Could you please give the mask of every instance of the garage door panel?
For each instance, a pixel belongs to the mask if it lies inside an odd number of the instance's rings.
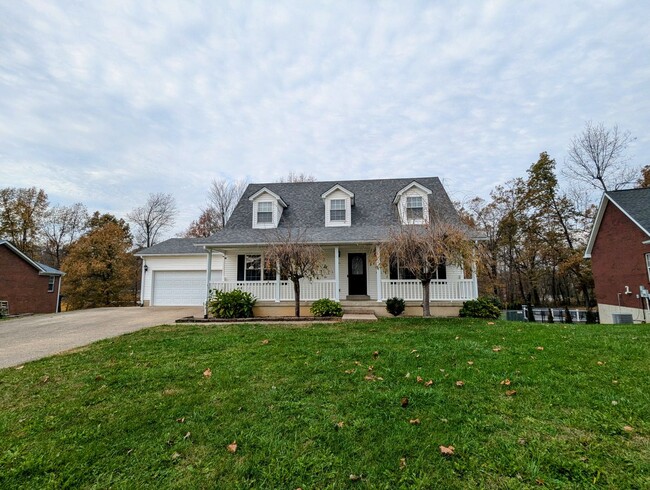
[[[202,306],[205,300],[206,286],[206,275],[205,271],[155,271],[153,279],[153,305],[158,306]],[[212,278],[216,281],[220,280],[221,275],[221,271],[213,271]]]

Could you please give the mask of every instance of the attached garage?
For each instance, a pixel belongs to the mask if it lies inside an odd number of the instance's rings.
[[[173,238],[135,254],[142,258],[142,272],[141,301],[146,306],[203,306],[206,295],[206,277],[207,255],[201,248],[194,246],[196,239],[187,239]],[[223,255],[213,253],[211,281],[220,281],[223,276]]]
[[[153,271],[152,305],[157,306],[199,306],[203,305],[206,295],[206,275],[205,271]],[[212,275],[212,281],[220,281],[222,271],[214,271]]]

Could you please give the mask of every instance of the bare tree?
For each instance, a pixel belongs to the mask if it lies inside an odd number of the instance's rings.
[[[219,230],[221,229],[222,224],[216,211],[213,207],[210,206],[202,210],[201,214],[197,220],[192,221],[188,228],[183,235],[186,238],[203,238],[211,236]]]
[[[53,266],[59,269],[62,261],[71,245],[78,237],[84,233],[88,219],[88,215],[87,208],[81,203],[76,203],[70,206],[55,206],[48,211],[45,221],[44,230],[46,241],[44,252]]]
[[[605,127],[602,123],[594,124],[587,122],[585,129],[581,134],[574,137],[568,149],[568,155],[563,174],[567,177],[587,184],[597,189],[605,191],[619,189],[633,182],[638,174],[639,170],[628,165],[629,159],[625,153],[629,145],[635,140],[629,131],[620,131],[617,125],[610,129]]]
[[[288,183],[309,182],[315,182],[316,180],[314,176],[300,172],[299,174],[292,171],[285,177],[280,178],[279,183]]]
[[[209,211],[214,214],[214,218],[220,222],[219,230],[224,228],[229,218],[244,192],[248,184],[247,180],[230,181],[223,179],[213,179],[208,195],[209,206],[203,212]]]
[[[174,225],[177,212],[175,200],[171,194],[159,193],[150,193],[145,205],[136,208],[127,214],[127,218],[135,225],[136,242],[138,246],[145,247],[150,247],[158,242],[160,234]]]
[[[422,283],[423,299],[423,317],[430,317],[430,281],[435,278],[438,267],[443,264],[454,264],[461,265],[470,264],[473,259],[474,248],[466,231],[458,225],[440,220],[432,216],[426,225],[406,225],[391,231],[387,240],[380,244],[379,259],[383,270],[389,270],[392,261],[398,261],[400,265],[414,275]]]
[[[285,235],[278,234],[277,240],[268,244],[264,253],[266,269],[274,269],[278,268],[282,275],[286,276],[293,283],[295,300],[295,316],[300,318],[300,278],[314,279],[322,276],[327,269],[325,261],[324,253],[320,246],[306,243],[304,239],[304,233],[292,234],[290,230]]]

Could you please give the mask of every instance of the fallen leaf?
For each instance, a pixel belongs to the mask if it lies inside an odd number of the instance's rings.
[[[175,420],[179,423],[183,423],[185,422],[185,418],[183,417],[179,418],[178,418]]]
[[[126,454],[129,455],[132,453],[134,449],[132,448],[128,450]]]
[[[212,376],[212,372],[210,368],[207,368],[203,373],[204,377],[210,377]]]
[[[634,430],[634,428],[628,425],[627,425],[623,427],[623,430],[626,432],[633,432]]]
[[[49,379],[49,377],[50,376],[46,375],[42,377],[41,380],[42,383],[47,383]]]
[[[374,351],[373,354],[373,358],[376,359],[377,359],[377,358],[379,355],[379,351]]]
[[[401,400],[401,406],[404,408],[408,406],[409,402],[409,401],[408,397],[403,397]]]
[[[405,376],[405,378],[410,378],[411,374],[410,376],[410,372],[407,372]]]
[[[618,404],[619,403],[615,400],[612,400],[611,404],[614,406]]]
[[[335,423],[335,426],[339,429],[343,428],[344,424],[344,422],[342,421]]]
[[[25,367],[24,365],[20,365],[20,366],[15,367],[15,370],[21,370]]]
[[[417,376],[416,378],[416,382],[420,383],[423,382],[423,378],[421,376]]]
[[[455,383],[457,387],[463,387],[465,383],[463,382],[465,381],[459,380],[457,381],[455,382],[457,383]]]
[[[350,369],[345,371],[345,374],[352,374],[356,372],[356,369]]]
[[[446,456],[450,456],[454,455],[454,450],[455,450],[454,446],[445,446],[441,445],[440,444],[439,449],[442,455]]]
[[[263,345],[265,345],[269,344],[269,339],[265,339],[261,341],[262,346]]]
[[[467,361],[467,364],[471,366],[475,363],[472,361]]]
[[[432,385],[433,384],[433,380],[430,380],[424,383],[425,388],[426,387],[428,387]]]
[[[618,384],[618,380],[612,380],[612,384]]]
[[[603,363],[605,362],[599,361],[598,360],[597,365],[601,366],[605,364]]]
[[[505,392],[506,396],[512,396],[516,394],[518,392],[515,390],[508,390]]]
[[[417,419],[410,419],[409,422],[412,425],[420,425],[421,422],[419,418],[415,418]]]
[[[414,348],[410,353],[412,354],[417,352],[416,348],[415,350]]]
[[[227,448],[228,452],[233,453],[235,453],[236,452],[238,447],[236,441],[233,441],[233,443],[228,445]]]
[[[499,352],[503,349],[499,346],[496,346],[492,348],[492,351],[495,352]]]
[[[537,349],[535,350],[543,351],[544,349],[544,347],[540,346],[539,346],[535,348]]]
[[[371,365],[369,366],[368,367],[368,371],[371,371],[375,368],[373,367],[375,366]]]
[[[350,474],[349,479],[352,481],[358,481],[362,479],[361,475]]]
[[[358,366],[361,366],[361,362],[357,361],[354,361],[354,364]]]
[[[526,439],[523,438],[519,438],[518,441],[519,444],[522,445],[526,445],[527,442]]]
[[[407,465],[406,460],[406,458],[402,458],[401,457],[399,466],[400,470],[401,470],[405,469]]]
[[[460,336],[456,336],[455,339],[455,340],[459,340],[460,338]]]
[[[539,478],[538,479],[537,477],[535,481],[538,486],[543,486],[544,484],[544,480]]]
[[[186,440],[191,437],[191,432],[187,432],[183,438],[185,440]]]
[[[181,456],[178,452],[174,452],[171,456],[172,459],[177,459],[181,457]]]
[[[104,379],[105,378],[101,375],[97,375],[95,378],[95,381],[100,381]]]
[[[373,374],[369,374],[364,377],[365,380],[370,381],[383,380],[383,378],[376,376]]]
[[[487,322],[488,325],[493,325],[496,323],[494,322]]]
[[[510,386],[511,382],[509,379],[504,379],[506,380],[503,380],[499,383],[502,385]]]

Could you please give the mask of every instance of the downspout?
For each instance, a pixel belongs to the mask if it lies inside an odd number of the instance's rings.
[[[144,302],[145,280],[145,276],[147,271],[146,266],[146,260],[144,257],[142,260],[142,270],[141,279],[140,302],[140,306],[142,307],[144,306]]]
[[[59,309],[60,302],[61,286],[61,282],[62,276],[60,275],[59,277],[57,295],[56,308],[55,313],[59,313],[60,307]]]

